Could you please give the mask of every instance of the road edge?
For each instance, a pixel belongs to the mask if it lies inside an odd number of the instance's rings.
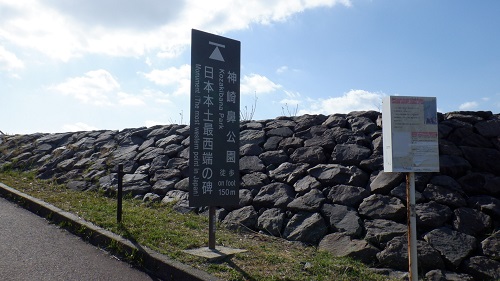
[[[62,225],[71,233],[80,237],[93,245],[124,257],[133,257],[133,260],[140,260],[140,263],[134,263],[133,265],[163,280],[201,280],[219,281],[222,280],[205,272],[169,258],[163,255],[145,247],[136,242],[124,238],[114,233],[97,226],[69,212],[67,212],[41,200],[19,191],[0,182],[0,196],[14,202],[33,213],[57,224]],[[114,246],[110,250],[110,245]]]

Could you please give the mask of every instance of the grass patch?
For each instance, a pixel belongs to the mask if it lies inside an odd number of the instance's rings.
[[[208,244],[208,217],[194,214],[181,214],[173,210],[170,205],[148,204],[132,199],[123,199],[123,216],[121,225],[116,223],[116,200],[94,191],[83,192],[73,191],[49,181],[36,180],[33,174],[18,173],[10,170],[5,172],[0,172],[0,181],[14,188],[72,213],[103,228],[139,243],[165,255],[226,280],[350,280],[388,280],[388,278],[371,272],[361,263],[345,258],[334,258],[329,253],[317,251],[315,247],[306,247],[301,244],[261,234],[248,232],[234,232],[218,226],[216,238],[217,245],[246,249],[248,252],[235,255],[231,260],[218,263],[209,263],[203,259],[183,253],[182,250],[204,247]]]

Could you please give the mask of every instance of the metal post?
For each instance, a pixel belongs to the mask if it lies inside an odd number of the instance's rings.
[[[118,181],[117,200],[117,223],[121,223],[122,219],[122,207],[123,187],[123,164],[119,164],[118,167]]]
[[[412,172],[407,173],[406,182],[407,206],[407,215],[408,237],[408,253],[409,275],[409,281],[418,281],[418,272],[417,249],[416,226],[415,196],[415,174],[416,173]]]
[[[215,218],[216,209],[214,206],[210,206],[209,209],[209,249],[211,250],[215,250],[215,243],[216,245],[215,239],[216,241],[215,235],[216,231]]]

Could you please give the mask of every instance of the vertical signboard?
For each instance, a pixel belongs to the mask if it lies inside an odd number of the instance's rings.
[[[383,138],[384,172],[439,172],[438,130],[437,119],[437,106],[435,97],[418,97],[390,96],[383,99]]]
[[[189,202],[191,207],[237,205],[239,201],[239,126],[240,88],[240,42],[235,40],[192,29],[191,63],[190,143],[189,178],[190,185]]]

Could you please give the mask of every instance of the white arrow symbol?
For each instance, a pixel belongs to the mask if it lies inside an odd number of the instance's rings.
[[[221,61],[224,62],[224,58],[223,58],[221,53],[218,47],[225,48],[225,45],[220,44],[212,42],[209,41],[209,44],[212,45],[216,46],[214,51],[212,53],[209,58],[215,60]]]

